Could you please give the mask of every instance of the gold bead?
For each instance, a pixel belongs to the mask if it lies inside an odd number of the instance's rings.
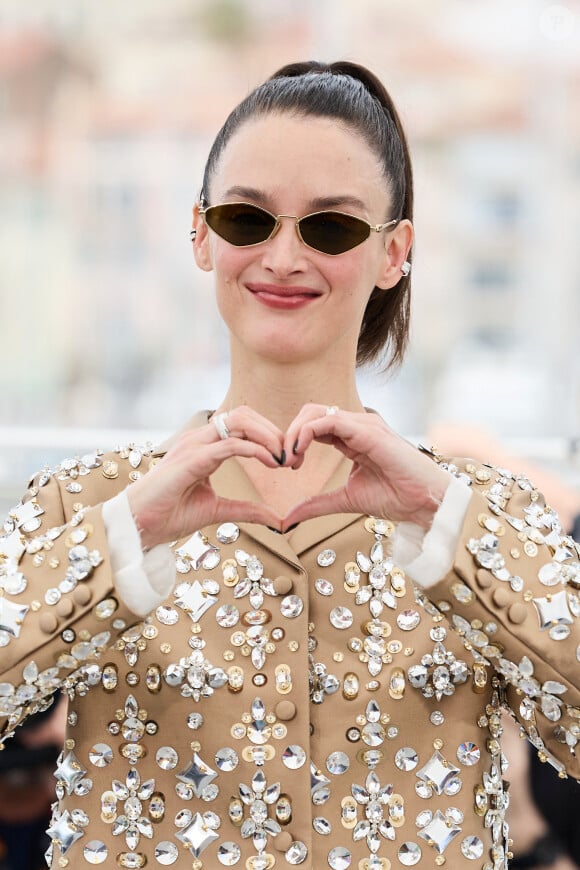
[[[167,654],[171,652],[171,644],[167,642],[165,642],[160,645],[160,651],[165,654]]]

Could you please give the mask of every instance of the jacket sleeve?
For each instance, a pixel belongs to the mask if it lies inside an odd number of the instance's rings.
[[[527,478],[469,460],[440,461],[443,466],[471,486],[472,492],[452,569],[445,578],[426,590],[431,601],[448,617],[474,655],[474,691],[485,690],[485,680],[495,679],[506,703],[536,749],[541,760],[551,762],[561,776],[571,775],[580,780],[580,600],[580,548],[562,529],[557,515]]]
[[[65,501],[58,475],[45,472],[34,478],[24,499],[8,514],[0,538],[0,739],[5,739],[28,716],[49,706],[54,691],[61,688],[71,693],[85,693],[98,672],[94,662],[122,631],[139,620],[114,593],[114,583],[101,507],[84,507],[70,496]]]

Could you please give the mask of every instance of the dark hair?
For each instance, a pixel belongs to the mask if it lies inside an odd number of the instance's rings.
[[[204,171],[202,197],[208,198],[210,181],[222,153],[235,131],[249,119],[273,113],[291,113],[339,119],[361,134],[373,152],[379,157],[392,196],[392,218],[413,220],[413,188],[412,169],[407,142],[398,114],[388,93],[377,77],[363,66],[347,61],[324,64],[312,61],[285,65],[249,94],[229,115],[212,145]],[[402,276],[397,284],[388,291],[375,287],[369,299],[363,318],[357,346],[357,363],[361,365],[384,357],[387,368],[398,366],[402,361],[409,337],[411,276]]]

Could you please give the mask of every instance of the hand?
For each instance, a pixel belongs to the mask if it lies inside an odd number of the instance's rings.
[[[280,467],[284,436],[275,425],[246,406],[241,406],[228,413],[226,420],[229,437],[221,439],[213,423],[181,434],[162,460],[145,475],[127,488],[129,504],[139,530],[143,547],[149,549],[157,544],[174,541],[208,525],[223,521],[252,522],[280,528],[282,519],[270,508],[260,503],[222,498],[214,492],[209,479],[224,461],[233,456],[255,458],[271,469]]]
[[[335,513],[359,513],[401,521],[412,521],[428,529],[451,479],[449,474],[388,427],[381,417],[372,413],[355,413],[338,410],[328,415],[326,406],[309,404],[303,407],[289,428],[285,439],[286,465],[299,469],[313,440],[334,446],[354,463],[346,485],[332,492],[316,495],[295,506],[284,519],[284,528],[312,517]]]

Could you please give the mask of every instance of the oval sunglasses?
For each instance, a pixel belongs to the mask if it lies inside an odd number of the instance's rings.
[[[280,227],[282,218],[294,219],[297,234],[303,243],[315,251],[335,256],[347,252],[369,238],[371,232],[380,232],[399,223],[397,218],[382,224],[373,225],[362,218],[338,211],[328,210],[312,213],[299,218],[293,215],[274,215],[265,209],[249,203],[238,202],[209,206],[202,205],[199,210],[209,228],[230,244],[240,247],[248,247],[260,244],[275,236]],[[190,237],[195,239],[195,230],[191,230]]]

